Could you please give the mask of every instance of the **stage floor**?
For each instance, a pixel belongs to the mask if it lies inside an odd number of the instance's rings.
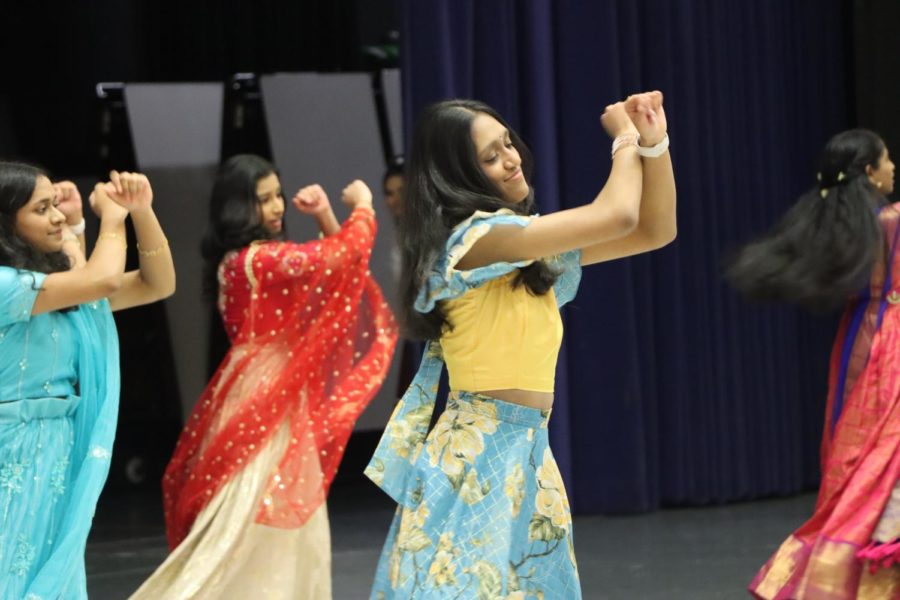
[[[613,517],[594,516],[576,517],[574,526],[576,550],[584,597],[594,600],[718,600],[748,597],[743,587],[788,534],[810,516],[816,496],[807,494],[792,497],[703,508],[670,509],[644,515]],[[102,497],[87,549],[88,596],[97,600],[126,599],[166,556],[163,521],[158,494],[110,492]],[[329,503],[333,548],[334,600],[359,600],[367,598],[374,570],[393,512],[393,504],[373,485],[363,482],[336,482]]]

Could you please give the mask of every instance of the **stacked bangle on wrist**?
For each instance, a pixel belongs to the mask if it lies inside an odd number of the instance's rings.
[[[639,141],[639,135],[636,133],[628,133],[617,136],[613,141],[611,152],[611,158],[614,158],[615,154],[622,148],[631,145],[638,147]]]
[[[641,146],[638,137],[637,151],[640,156],[646,158],[657,158],[666,152],[669,147],[669,135],[666,133],[661,141],[654,146],[648,147]]]

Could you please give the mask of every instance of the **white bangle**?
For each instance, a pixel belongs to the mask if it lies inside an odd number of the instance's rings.
[[[655,145],[651,147],[644,147],[640,145],[640,139],[638,139],[637,152],[641,157],[650,158],[657,158],[666,152],[669,147],[669,135],[666,133],[663,139]]]
[[[77,236],[82,235],[85,231],[86,224],[83,218],[79,223],[74,225],[70,225],[69,228],[72,233]]]
[[[635,133],[630,133],[617,136],[613,141],[611,151],[611,158],[614,158],[615,154],[622,148],[629,145],[638,146],[639,139],[639,135]]]

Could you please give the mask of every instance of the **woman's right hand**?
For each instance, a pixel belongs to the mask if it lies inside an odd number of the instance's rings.
[[[637,134],[638,131],[626,110],[625,102],[618,102],[614,104],[608,105],[600,119],[602,125],[607,134],[613,139],[621,135],[630,134]]]
[[[362,207],[372,208],[372,193],[368,186],[361,180],[354,180],[342,190],[342,200],[346,205],[352,209]]]
[[[293,204],[297,210],[304,214],[315,216],[326,213],[331,208],[329,199],[323,188],[317,184],[313,184],[302,188],[297,192],[292,200]]]

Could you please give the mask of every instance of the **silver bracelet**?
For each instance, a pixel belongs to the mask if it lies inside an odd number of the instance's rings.
[[[666,152],[669,147],[669,135],[666,133],[663,139],[655,145],[651,147],[644,147],[640,145],[640,141],[638,138],[637,151],[640,156],[646,158],[657,158]]]
[[[635,133],[628,133],[617,136],[613,141],[611,151],[611,158],[614,158],[615,154],[623,147],[631,145],[638,146],[639,140],[639,135]]]
[[[72,233],[77,236],[82,235],[85,231],[86,224],[84,219],[82,219],[81,222],[75,225],[70,225],[69,228]]]

